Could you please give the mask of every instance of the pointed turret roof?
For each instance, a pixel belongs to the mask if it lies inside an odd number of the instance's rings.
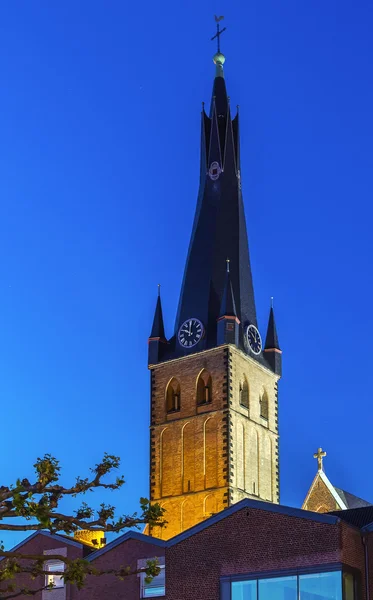
[[[280,350],[275,320],[273,306],[271,306],[270,311],[268,325],[266,338],[265,345],[265,349],[276,349]]]
[[[153,324],[150,336],[150,338],[156,338],[165,339],[164,325],[162,307],[161,303],[160,290],[160,286],[158,286],[158,294],[155,311],[154,315]]]
[[[220,313],[219,317],[230,316],[237,317],[236,307],[234,298],[234,294],[231,280],[230,275],[230,262],[231,261],[227,260],[227,265],[225,285],[220,309]]]

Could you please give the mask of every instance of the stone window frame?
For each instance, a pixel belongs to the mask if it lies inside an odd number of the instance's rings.
[[[250,387],[247,379],[245,375],[244,375],[241,380],[239,384],[239,403],[240,407],[245,408],[243,409],[249,410],[250,400]],[[247,396],[247,404],[246,404],[242,402],[243,392],[245,392],[245,387],[248,389],[246,390]]]
[[[181,386],[180,382],[176,377],[172,377],[169,381],[166,387],[165,394],[166,413],[171,414],[180,411],[181,405]],[[172,389],[171,394],[170,393],[170,388]],[[170,397],[172,393],[172,397]],[[171,402],[168,401],[171,400]]]
[[[213,398],[212,381],[212,376],[210,372],[204,367],[199,373],[196,380],[196,405],[199,407],[207,405],[212,403]],[[200,387],[201,381],[203,386],[202,388]],[[204,390],[201,395],[201,389]]]

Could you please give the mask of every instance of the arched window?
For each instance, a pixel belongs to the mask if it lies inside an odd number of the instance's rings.
[[[166,411],[169,412],[180,411],[180,400],[181,396],[180,391],[180,385],[177,379],[173,378],[168,384],[166,391]]]
[[[239,389],[239,399],[240,405],[248,409],[249,407],[249,388],[248,383],[245,376],[243,380],[240,384]]]
[[[199,375],[197,381],[197,404],[202,405],[208,403],[212,401],[212,382],[211,375],[204,369]]]
[[[268,396],[266,392],[264,391],[261,396],[260,399],[260,416],[265,419],[268,420]]]

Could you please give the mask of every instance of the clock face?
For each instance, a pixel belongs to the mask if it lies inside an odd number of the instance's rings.
[[[247,341],[250,348],[252,352],[256,355],[260,354],[260,353],[262,349],[262,342],[260,334],[258,330],[254,325],[250,324],[247,328]]]
[[[204,328],[202,324],[199,320],[195,318],[191,318],[184,322],[179,329],[178,338],[180,345],[186,348],[190,348],[196,345],[200,341],[203,336],[204,332]]]

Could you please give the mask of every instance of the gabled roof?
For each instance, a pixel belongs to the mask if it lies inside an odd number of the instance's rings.
[[[369,505],[358,508],[354,508],[346,510],[338,511],[333,511],[327,514],[332,514],[338,517],[342,520],[350,524],[359,528],[363,528],[368,531],[369,530],[373,530],[373,505]]]
[[[254,509],[281,514],[298,518],[328,524],[336,524],[340,518],[330,514],[322,514],[291,507],[284,506],[267,502],[248,499],[244,499],[239,502],[207,519],[191,528],[172,538],[166,542],[166,546],[169,547],[179,543],[188,538],[234,514],[244,509]]]
[[[319,478],[321,479],[327,488],[341,510],[345,510],[369,506],[372,504],[368,502],[341,489],[334,486],[330,481],[323,470],[319,470],[316,475],[313,481],[305,499],[303,505],[305,507],[313,490]]]
[[[48,537],[57,541],[80,548],[84,548],[84,544],[83,544],[72,539],[67,536],[57,534],[53,534],[48,531],[44,530],[38,530],[33,533],[16,545],[10,549],[13,551],[15,551],[22,547],[26,543],[27,543],[38,535],[42,535],[43,536]],[[3,560],[4,557],[0,557],[0,561]]]
[[[128,531],[111,542],[104,547],[94,552],[87,557],[86,560],[91,561],[95,560],[98,557],[125,542],[132,539],[164,548],[166,544],[163,540],[146,535],[135,531]]]
[[[373,506],[369,502],[362,499],[341,489],[337,488],[335,488],[335,489],[339,495],[343,500],[348,509],[355,509],[359,508]]]

